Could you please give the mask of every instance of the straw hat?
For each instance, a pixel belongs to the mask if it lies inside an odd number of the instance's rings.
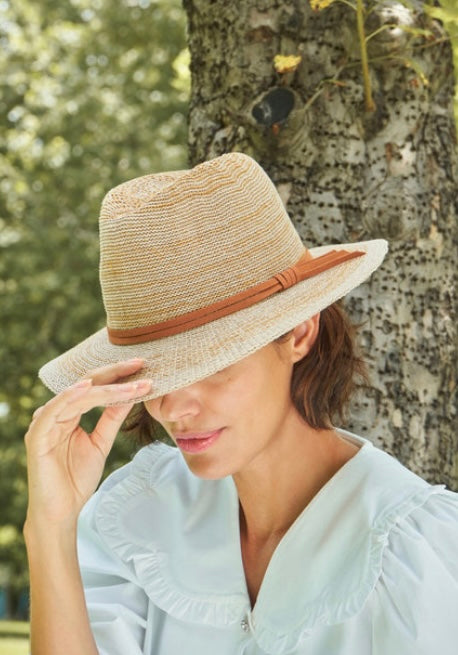
[[[147,175],[124,183],[111,190],[103,200],[100,217],[100,278],[108,325],[41,368],[39,376],[53,392],[60,392],[95,368],[135,357],[145,358],[146,366],[135,377],[152,377],[153,389],[144,399],[156,397],[191,384],[228,366],[259,349],[340,298],[362,282],[380,265],[387,250],[387,242],[379,240],[306,249],[291,222],[276,190],[266,173],[252,158],[240,153],[229,153],[188,170]]]

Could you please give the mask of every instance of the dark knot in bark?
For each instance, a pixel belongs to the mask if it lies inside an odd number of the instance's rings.
[[[282,124],[287,118],[294,106],[294,93],[290,90],[286,88],[275,88],[267,93],[259,102],[253,106],[252,114],[256,121],[260,124],[267,126]]]

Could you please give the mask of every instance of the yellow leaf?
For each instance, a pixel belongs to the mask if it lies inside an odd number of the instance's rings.
[[[309,0],[310,4],[311,7],[313,11],[319,11],[326,8],[334,2],[336,1],[334,0]]]
[[[297,56],[293,55],[283,56],[285,55],[276,55],[274,58],[274,66],[276,71],[281,74],[295,71],[299,65],[302,59],[300,55]]]

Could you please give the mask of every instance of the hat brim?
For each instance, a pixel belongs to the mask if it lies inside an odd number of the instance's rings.
[[[152,379],[152,391],[135,402],[155,398],[192,384],[217,372],[253,353],[341,298],[366,280],[384,259],[388,246],[385,240],[378,239],[364,242],[324,246],[310,249],[310,253],[314,258],[331,250],[364,250],[366,255],[346,261],[312,278],[307,279],[248,308],[180,334],[140,344],[121,346],[111,344],[105,327],[82,342],[46,364],[39,370],[39,376],[46,386],[55,393],[63,391],[95,369],[136,357],[144,358],[146,364],[138,373],[125,379]]]

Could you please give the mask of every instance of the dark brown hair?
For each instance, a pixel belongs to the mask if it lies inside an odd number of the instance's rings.
[[[337,418],[344,422],[347,408],[350,400],[357,388],[369,383],[365,362],[360,355],[356,340],[357,326],[352,323],[340,303],[334,303],[321,311],[318,336],[309,353],[294,365],[291,383],[291,396],[294,406],[305,421],[313,428],[322,429],[331,428]],[[275,340],[279,343],[288,338],[290,332]]]
[[[143,403],[139,403],[134,406],[125,420],[122,428],[123,432],[128,434],[129,436],[133,436],[136,442],[139,446],[146,445],[155,441],[165,441],[171,444],[171,441],[159,422],[156,421],[147,411]]]
[[[357,329],[339,303],[334,303],[321,311],[318,336],[309,353],[294,365],[291,383],[291,396],[294,406],[302,417],[312,428],[327,429],[331,428],[335,419],[345,420],[345,412],[353,394],[358,387],[368,383],[366,367],[358,351],[356,340]],[[161,426],[149,414],[142,403],[133,408],[124,425],[124,431],[132,433],[141,445],[157,440],[167,440],[167,435]],[[288,339],[291,331],[276,339],[275,343],[281,343]]]

